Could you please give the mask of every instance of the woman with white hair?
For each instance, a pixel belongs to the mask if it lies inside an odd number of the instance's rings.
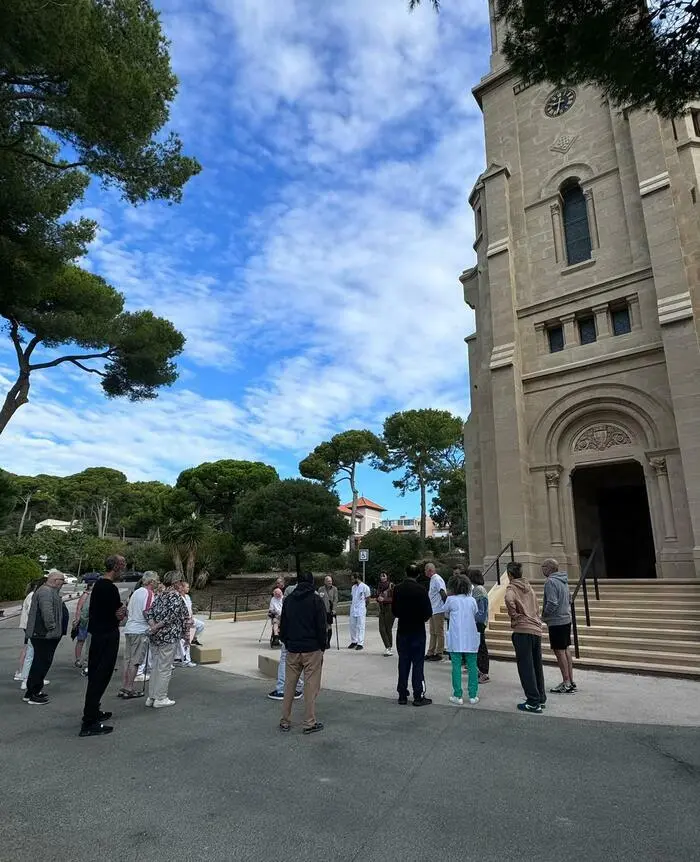
[[[150,630],[150,646],[153,656],[153,665],[149,685],[146,706],[158,708],[171,706],[176,703],[168,697],[168,689],[173,667],[175,652],[179,641],[188,635],[189,631],[190,616],[180,594],[181,576],[174,576],[174,580],[165,591],[158,594],[150,608],[145,614]]]
[[[148,571],[143,574],[140,585],[133,593],[129,601],[127,612],[127,621],[124,628],[125,637],[123,683],[117,695],[127,700],[144,696],[144,692],[135,690],[134,685],[136,675],[140,665],[145,662],[149,646],[149,626],[145,616],[153,601],[154,589],[159,582],[159,575],[153,571]]]

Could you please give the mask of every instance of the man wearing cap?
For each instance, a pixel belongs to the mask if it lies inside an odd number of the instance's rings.
[[[31,705],[44,705],[49,703],[49,698],[43,691],[45,676],[51,666],[57,646],[63,634],[64,611],[68,614],[60,595],[60,590],[65,581],[64,574],[52,568],[47,577],[46,582],[35,591],[29,611],[26,630],[34,651],[34,655],[28,677],[26,690],[23,701]]]

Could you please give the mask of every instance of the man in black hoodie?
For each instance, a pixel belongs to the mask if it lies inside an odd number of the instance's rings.
[[[424,661],[426,641],[425,623],[432,617],[432,608],[428,593],[417,581],[419,570],[416,565],[409,565],[406,569],[406,579],[395,588],[392,601],[393,616],[398,619],[398,624],[396,641],[398,654],[398,703],[404,705],[408,703],[408,688],[409,672],[412,676],[413,698],[413,706],[423,706],[432,704],[432,700],[424,696]]]
[[[280,639],[286,648],[286,672],[284,698],[280,730],[285,732],[290,730],[292,705],[300,676],[304,674],[305,682],[304,691],[305,713],[303,733],[308,734],[323,730],[323,724],[315,720],[315,701],[320,689],[323,657],[326,646],[326,613],[323,601],[314,588],[313,575],[309,572],[299,573],[296,588],[284,599],[280,624]]]

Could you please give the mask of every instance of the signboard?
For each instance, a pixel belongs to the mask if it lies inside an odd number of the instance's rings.
[[[362,562],[368,562],[369,560],[369,550],[367,549],[360,549],[359,552],[359,561]]]

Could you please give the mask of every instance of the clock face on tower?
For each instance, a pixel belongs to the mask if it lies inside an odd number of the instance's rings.
[[[548,117],[553,118],[560,116],[569,110],[573,105],[576,98],[576,94],[574,90],[570,88],[561,88],[552,92],[547,98],[544,109],[545,113]]]

